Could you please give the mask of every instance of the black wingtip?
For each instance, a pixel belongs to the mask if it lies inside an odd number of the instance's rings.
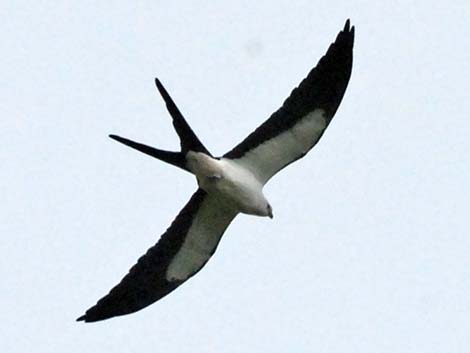
[[[350,24],[350,19],[347,19],[343,29],[342,32],[347,33],[352,33],[350,34],[354,37],[355,28],[354,24],[352,27]]]
[[[351,26],[351,24],[350,19],[347,19],[345,23],[344,27],[338,34],[336,38],[335,43],[337,43],[342,42],[342,43],[350,45],[352,48],[353,42],[354,44],[355,30],[355,26]]]
[[[343,29],[342,32],[354,34],[355,26],[351,26],[351,22],[350,19],[347,19],[346,21]]]
[[[110,316],[106,317],[102,317],[90,315],[88,314],[89,313],[85,314],[76,319],[76,322],[92,323],[93,322],[104,320],[110,318]]]

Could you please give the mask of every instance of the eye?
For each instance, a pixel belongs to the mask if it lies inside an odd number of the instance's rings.
[[[268,204],[267,207],[267,215],[272,219],[273,217],[273,213],[271,205]]]

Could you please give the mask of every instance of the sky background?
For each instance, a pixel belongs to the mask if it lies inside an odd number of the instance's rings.
[[[470,3],[466,1],[285,1],[171,1],[100,2],[92,1],[2,1],[0,56],[0,167],[0,265],[1,289],[0,352],[193,352],[372,352],[470,352],[470,138]],[[179,143],[163,103],[154,86],[155,75],[161,79],[200,138],[215,155],[222,155],[271,115],[323,55],[348,17],[356,27],[353,73],[340,109],[320,142],[307,157],[285,169],[268,183],[265,192],[274,209],[275,220],[240,215],[228,229],[217,251],[204,270],[163,300],[133,315],[93,324],[78,323],[74,320],[112,288],[144,252],[155,243],[196,188],[195,178],[108,139],[107,134],[115,133],[165,149],[178,150]]]

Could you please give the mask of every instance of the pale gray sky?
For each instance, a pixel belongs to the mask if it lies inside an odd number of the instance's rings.
[[[470,3],[466,1],[308,1],[167,2],[157,1],[115,1],[111,7],[92,1],[3,1],[2,8],[0,54],[1,140],[1,289],[0,352],[272,352],[401,352],[470,352],[470,239],[469,234],[470,166]],[[77,323],[73,320],[116,284],[140,255],[158,239],[197,186],[193,177],[106,138],[112,132],[166,149],[178,149],[178,140],[164,106],[154,87],[153,78],[159,76],[203,142],[216,155],[223,154],[269,116],[316,63],[349,17],[356,27],[355,60],[350,84],[338,113],[319,144],[307,157],[283,171],[270,182],[265,191],[275,211],[274,221],[242,215],[229,227],[214,257],[200,273],[169,296],[139,313],[94,324]]]

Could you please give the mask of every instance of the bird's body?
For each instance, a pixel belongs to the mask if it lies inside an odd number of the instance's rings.
[[[319,140],[330,123],[344,95],[351,74],[354,37],[354,27],[350,27],[349,19],[325,55],[286,100],[283,105],[252,133],[239,144],[219,158],[214,158],[192,130],[160,81],[156,78],[156,84],[173,119],[173,125],[180,139],[181,152],[171,152],[158,149],[114,135],[110,137],[128,146],[185,170],[195,175],[199,187],[157,243],[147,251],[112,290],[77,320],[89,322],[97,321],[135,312],[155,302],[171,292],[202,269],[216,250],[222,236],[233,219],[240,213],[272,217],[272,209],[263,192],[264,185],[279,171],[307,154]]]
[[[262,190],[264,185],[249,169],[233,160],[223,158],[217,159],[200,152],[189,152],[187,158],[190,171],[196,175],[197,180],[199,187],[208,193],[215,195],[229,207],[231,207],[238,212],[253,215],[273,217],[270,211],[270,206],[264,195]]]

